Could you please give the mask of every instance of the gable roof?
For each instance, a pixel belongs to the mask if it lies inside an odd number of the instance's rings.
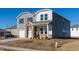
[[[19,18],[21,15],[26,14],[31,14],[31,15],[33,14],[27,11],[25,12],[23,12],[19,14],[16,18]]]
[[[79,25],[77,23],[76,25],[72,25],[71,28],[79,28]]]
[[[48,11],[53,11],[50,9],[40,9],[42,10],[37,10],[39,11],[35,12],[35,15],[39,13],[39,12]]]

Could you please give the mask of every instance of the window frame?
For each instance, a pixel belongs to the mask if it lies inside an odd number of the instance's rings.
[[[40,34],[43,34],[43,28],[40,28]]]
[[[48,14],[45,14],[45,20],[48,20]]]
[[[42,13],[40,16],[40,20],[44,20],[43,17],[44,19],[44,15]]]
[[[28,17],[27,20],[28,21],[32,21],[34,19],[32,17]]]
[[[24,19],[19,19],[19,24],[23,24],[24,23]]]

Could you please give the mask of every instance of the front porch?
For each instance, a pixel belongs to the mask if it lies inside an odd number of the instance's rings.
[[[45,39],[49,38],[49,24],[43,24],[37,25],[39,24],[35,25],[31,23],[28,24],[26,24],[26,38],[33,39]]]

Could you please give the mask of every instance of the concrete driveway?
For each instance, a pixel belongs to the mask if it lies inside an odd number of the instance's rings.
[[[0,40],[0,43],[4,43],[7,42],[12,41],[21,40],[18,38],[10,38],[6,39]]]
[[[0,51],[37,51],[33,49],[24,48],[14,47],[2,45],[0,45]],[[8,39],[0,40],[0,43],[4,43],[12,41],[21,40],[23,39],[15,38],[10,38]]]
[[[14,47],[2,45],[0,45],[0,50],[3,51],[38,51],[34,49],[30,49],[24,48]]]

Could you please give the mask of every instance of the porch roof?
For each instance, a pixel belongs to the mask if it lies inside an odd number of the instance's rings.
[[[33,22],[34,27],[35,26],[42,25],[47,25],[51,23],[51,21],[42,21],[38,22]]]
[[[31,26],[41,26],[45,25],[52,24],[52,21],[40,21],[38,22],[30,22],[26,23],[26,25]]]

